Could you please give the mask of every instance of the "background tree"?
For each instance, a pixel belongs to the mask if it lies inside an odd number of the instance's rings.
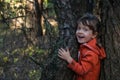
[[[39,56],[40,58],[41,53],[44,53],[44,51],[42,48],[38,48],[39,45],[37,36],[36,36],[38,31],[41,32],[38,30],[38,26],[40,28],[38,25],[38,21],[36,16],[35,15],[35,8],[34,4],[35,4],[34,0],[0,0],[0,80],[38,80],[40,77],[40,66],[35,63],[34,60],[35,59],[36,61],[40,61],[42,58],[38,60]],[[41,24],[40,21],[39,24]]]
[[[53,7],[53,3],[49,2],[48,1],[48,0],[6,0],[0,0],[0,64],[0,80],[38,80],[41,76],[41,71],[42,61],[44,61],[44,57],[46,57],[51,50],[55,43],[55,41],[58,35],[58,31],[57,22],[55,21],[56,17]]]

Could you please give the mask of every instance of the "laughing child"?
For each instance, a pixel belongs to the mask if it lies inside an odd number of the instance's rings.
[[[78,61],[76,61],[71,57],[70,52],[68,48],[67,49],[61,48],[58,50],[58,55],[61,59],[65,60],[68,64],[68,66],[66,66],[76,73],[75,76],[76,76],[75,80],[99,80],[100,72],[100,66],[101,60],[105,58],[106,56],[104,49],[99,44],[98,46],[97,40],[97,36],[98,34],[97,29],[99,26],[98,27],[99,21],[99,19],[95,16],[91,14],[88,13],[84,15],[78,20],[77,24],[76,37],[79,44],[78,55]]]

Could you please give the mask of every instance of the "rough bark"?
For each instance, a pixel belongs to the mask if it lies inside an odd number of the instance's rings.
[[[58,54],[57,51],[58,53],[58,48],[62,47],[64,48],[69,47],[71,52],[71,54],[71,55],[75,53],[72,53],[73,52],[75,52],[75,46],[74,48],[75,42],[75,26],[74,19],[75,21],[73,14],[71,10],[70,0],[55,0],[54,2],[55,6],[56,14],[57,12],[57,17],[59,24],[59,37],[57,41],[56,42],[57,46],[55,46],[54,50],[51,52],[46,61],[47,61],[47,62],[43,69],[42,75],[40,80],[73,80],[73,72],[67,68],[67,63],[62,60],[59,59],[57,55]]]
[[[120,46],[120,25],[119,18],[120,20],[120,11],[119,13],[120,8],[119,5],[120,1],[118,0],[79,0],[56,0],[54,1],[55,5],[55,8],[58,19],[59,24],[60,36],[57,42],[58,46],[57,45],[57,49],[60,47],[64,47],[67,46],[72,47],[74,48],[70,51],[74,54],[77,51],[73,51],[75,48],[75,46],[77,43],[74,44],[75,40],[74,41],[75,23],[76,19],[86,12],[90,12],[99,16],[99,19],[100,17],[102,27],[99,30],[100,33],[98,34],[101,34],[100,39],[102,43],[105,48],[107,54],[107,58],[106,60],[102,62],[102,68],[100,80],[119,80],[120,73],[119,75],[120,67],[120,62],[119,58],[120,58],[119,52]],[[44,66],[42,75],[41,80],[72,80],[73,74],[70,70],[67,69],[66,64],[57,57],[57,50],[54,51],[52,52],[46,61],[46,65]],[[72,55],[75,56],[77,55]]]
[[[77,46],[78,48],[75,36],[76,21],[77,19],[78,18],[86,12],[91,12],[91,13],[93,12],[93,3],[90,3],[89,0],[86,1],[88,2],[81,0],[54,0],[55,10],[56,12],[59,25],[59,37],[56,44],[57,44],[57,47],[55,46],[54,50],[51,52],[43,66],[41,78],[40,80],[73,80],[74,76],[74,73],[70,70],[67,68],[67,63],[62,60],[59,59],[57,55],[58,54],[57,52],[58,48],[62,47],[64,48],[68,46],[70,49],[71,54],[74,59],[77,59]],[[89,6],[86,7],[87,4],[89,4]],[[92,5],[92,6],[90,6],[90,4]]]
[[[105,73],[104,76],[104,80],[119,80],[120,78],[120,73],[119,75],[120,69],[120,54],[119,56],[120,50],[119,52],[120,48],[120,11],[119,13],[120,9],[120,1],[118,0],[101,0],[101,15],[102,25],[103,23],[102,28],[102,32],[103,34],[102,41],[105,47],[107,55],[107,59],[105,61],[104,66],[105,64],[104,69]]]

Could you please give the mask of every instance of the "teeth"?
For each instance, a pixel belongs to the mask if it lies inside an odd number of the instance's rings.
[[[81,37],[85,37],[83,36],[78,36]]]
[[[84,36],[79,36],[79,38],[84,38]]]

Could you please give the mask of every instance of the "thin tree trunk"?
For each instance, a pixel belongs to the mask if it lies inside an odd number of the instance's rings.
[[[42,28],[41,21],[42,23],[41,19],[42,21],[42,16],[43,4],[43,0],[35,0],[35,12],[37,23],[38,28],[36,29],[38,29],[37,32],[37,37],[38,37],[42,36],[43,32],[42,33]]]

